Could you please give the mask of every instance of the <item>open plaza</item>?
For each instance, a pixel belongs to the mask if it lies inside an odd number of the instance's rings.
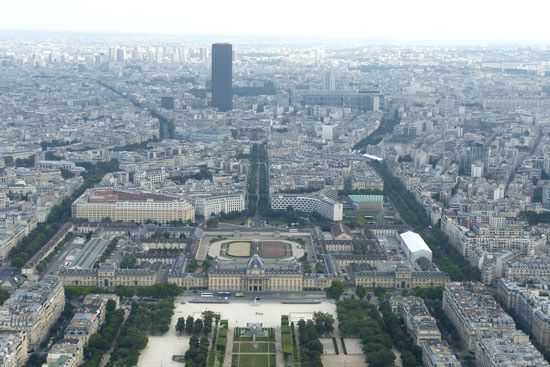
[[[282,355],[280,341],[276,333],[280,333],[281,315],[288,315],[290,320],[296,322],[301,319],[311,319],[314,312],[330,313],[336,320],[336,306],[333,300],[324,300],[317,304],[289,304],[273,299],[261,299],[257,301],[248,299],[231,299],[230,303],[197,303],[197,295],[181,297],[176,300],[174,313],[169,331],[161,336],[150,336],[147,346],[141,353],[138,365],[140,367],[182,367],[181,363],[172,360],[172,355],[183,355],[188,348],[190,336],[186,334],[178,335],[174,328],[179,317],[197,316],[206,311],[212,311],[221,315],[221,319],[228,321],[232,343],[228,343],[227,354],[236,355],[244,360],[250,359],[251,353],[261,353],[267,355],[266,360],[282,360]],[[241,330],[247,327],[247,324],[261,324],[264,329],[273,329],[274,334],[266,334],[267,340],[258,340],[254,348],[243,332],[236,336],[235,330]],[[364,357],[359,350],[358,356],[364,361]],[[353,346],[355,341],[345,342]],[[339,355],[344,359],[352,356]],[[227,356],[226,361],[230,362],[231,358]],[[274,335],[270,340],[269,335]],[[332,360],[337,356],[331,356]]]

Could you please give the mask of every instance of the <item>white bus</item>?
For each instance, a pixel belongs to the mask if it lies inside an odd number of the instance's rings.
[[[201,292],[201,297],[204,297],[209,298],[213,297],[213,293],[209,292]]]

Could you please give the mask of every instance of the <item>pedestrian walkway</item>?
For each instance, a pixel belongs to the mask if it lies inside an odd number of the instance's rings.
[[[284,366],[284,362],[282,350],[282,346],[281,333],[280,327],[276,327],[275,330],[275,334],[276,362],[276,366]]]
[[[227,342],[224,361],[223,367],[231,367],[233,348],[234,328],[230,328],[228,329],[227,338]]]

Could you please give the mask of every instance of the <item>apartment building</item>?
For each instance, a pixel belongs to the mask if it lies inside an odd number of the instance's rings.
[[[441,333],[437,326],[436,320],[430,314],[422,298],[412,296],[404,297],[397,296],[391,298],[390,302],[393,312],[397,314],[403,319],[407,332],[411,337],[417,346],[422,347],[425,341],[441,341]]]
[[[62,284],[57,277],[47,276],[38,281],[27,281],[19,288],[15,292],[0,308],[0,330],[5,331],[24,331],[27,333],[28,349],[33,350],[45,339],[51,326],[56,322],[64,308],[65,303],[64,290]]]
[[[174,221],[194,221],[195,211],[192,205],[185,200],[180,198],[170,196],[141,192],[134,192],[109,189],[88,189],[72,204],[72,214],[74,218],[81,219],[85,219],[89,221],[101,221],[108,218],[112,221],[133,222],[141,223],[151,221],[162,223],[168,223]]]
[[[531,366],[542,367],[546,367],[550,366],[543,357],[541,353],[537,350],[529,340],[529,336],[519,330],[513,332],[494,335],[495,334],[480,338],[476,346],[475,355],[476,365],[480,367],[526,367]]]
[[[475,282],[450,282],[445,285],[443,296],[443,310],[457,330],[462,342],[469,351],[474,352],[479,336],[485,332],[513,332],[516,330],[514,321],[509,315],[505,313],[492,296],[488,294],[486,289],[481,283]]]
[[[455,355],[452,351],[449,346],[445,341],[429,340],[424,343],[422,350],[422,360],[425,367],[460,367],[462,366]]]
[[[23,366],[26,362],[28,358],[27,350],[28,344],[26,331],[21,330],[19,331],[0,331],[0,367],[16,367]]]

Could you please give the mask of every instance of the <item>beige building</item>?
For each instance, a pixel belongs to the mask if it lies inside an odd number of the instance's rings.
[[[504,276],[509,279],[527,278],[538,277],[550,277],[550,258],[538,256],[534,257],[529,257],[523,260],[511,261],[507,262],[504,267]]]
[[[208,278],[207,274],[203,273],[199,273],[195,274],[170,271],[168,275],[167,281],[170,283],[175,284],[186,289],[208,289]]]
[[[426,341],[423,346],[422,351],[422,360],[425,367],[461,367],[461,364],[456,357],[450,348],[448,344],[444,341],[439,341],[433,340],[431,341]]]
[[[510,333],[492,334],[486,337],[480,337],[476,347],[475,354],[476,366],[483,367],[508,367],[525,366],[548,367],[550,366],[540,353],[529,340],[529,336],[519,330]]]
[[[385,288],[408,289],[431,287],[443,287],[446,283],[450,281],[448,274],[440,271],[415,271],[406,266],[399,266],[393,271],[383,271],[371,270],[355,272],[353,276],[356,286],[361,285],[367,288],[373,288],[380,287]]]
[[[528,287],[522,286],[516,282],[506,279],[500,279],[497,285],[497,295],[500,301],[509,309],[514,310],[518,323],[523,327],[525,331],[531,334],[538,344],[542,345],[546,348],[550,347],[550,297],[544,286],[548,283],[542,277],[542,285],[532,284]]]
[[[184,199],[163,195],[141,192],[133,192],[110,189],[88,189],[72,204],[72,214],[74,218],[83,219],[94,222],[108,218],[112,221],[133,222],[144,223],[142,222],[152,221],[160,223],[168,223],[174,221],[194,221],[195,213],[193,206]]]
[[[100,325],[100,321],[99,316],[96,312],[76,312],[73,317],[67,326],[64,335],[65,339],[78,339],[83,346],[87,345],[90,336],[98,331]]]
[[[246,268],[234,266],[220,266],[213,269],[208,273],[208,289],[215,291],[234,291],[257,292],[282,291],[292,291],[299,292],[303,291],[303,274],[299,265],[294,268],[288,266],[284,268],[276,269],[266,267],[264,260],[257,254],[249,258]]]
[[[220,261],[207,273],[193,274],[172,270],[168,273],[168,282],[190,289],[206,289],[215,291],[249,292],[253,293],[266,292],[300,292],[306,289],[324,289],[330,286],[331,282],[334,278],[323,275],[311,274],[304,274],[299,263],[293,262],[266,260],[257,255],[246,260],[226,261]]]
[[[46,367],[78,367],[84,362],[83,345],[79,339],[65,339],[60,342],[53,345],[49,351],[47,356],[46,363]]]
[[[480,335],[485,332],[514,332],[516,329],[513,319],[500,307],[492,296],[488,294],[486,289],[481,283],[475,282],[454,282],[445,284],[445,289],[443,295],[443,310],[457,330],[462,342],[469,351],[474,352]]]
[[[27,351],[28,342],[26,332],[21,330],[22,331],[0,331],[0,367],[16,367],[23,366],[26,362],[28,358]]]
[[[64,308],[65,302],[64,289],[61,283],[57,277],[48,276],[39,281],[27,281],[19,288],[15,292],[0,308],[0,330],[5,331],[24,331],[27,333],[28,349],[33,350],[45,339],[52,325],[56,322]]]
[[[456,221],[449,217],[443,216],[441,222],[441,229],[449,238],[450,243],[465,257],[469,258],[471,254],[478,246],[486,251],[493,252],[504,250],[513,250],[524,255],[534,255],[536,248],[543,248],[546,242],[546,237],[535,237],[516,226],[508,226],[504,228],[497,228],[486,226],[476,226],[473,230],[459,225]]]
[[[7,258],[11,250],[27,235],[38,226],[38,221],[37,216],[33,215],[29,217],[26,223],[18,224],[11,228],[8,228],[7,233],[2,237],[0,237],[0,263],[3,263]]]
[[[436,320],[431,316],[424,302],[421,298],[412,296],[404,297],[397,296],[391,298],[390,302],[394,313],[398,314],[403,320],[407,331],[417,346],[422,347],[424,342],[433,340],[437,341],[441,341],[441,333],[437,326]]]
[[[175,238],[145,238],[140,240],[141,244],[145,250],[185,250],[187,244],[185,239]]]
[[[113,263],[109,262],[105,262],[100,264],[99,268],[95,269],[63,269],[59,271],[59,277],[63,285],[82,286],[114,287],[119,286],[150,286],[156,284],[160,281],[159,266],[155,265],[148,269],[120,269]]]

